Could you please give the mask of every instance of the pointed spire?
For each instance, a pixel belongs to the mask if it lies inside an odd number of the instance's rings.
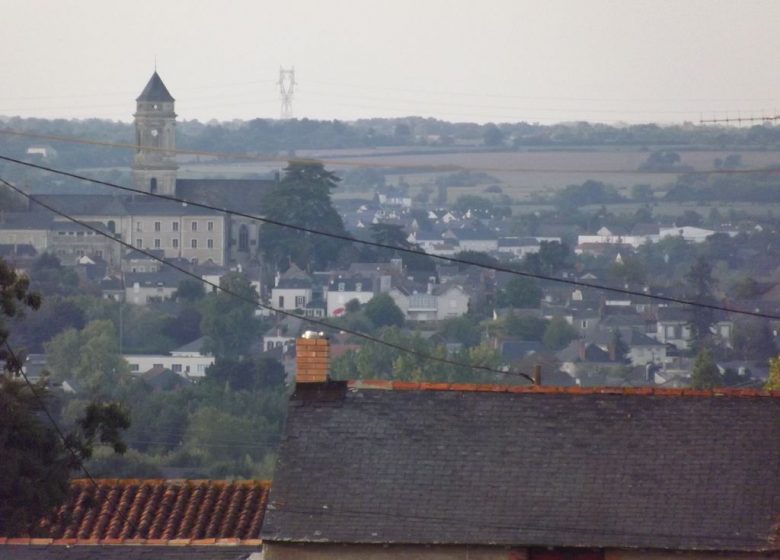
[[[169,92],[155,69],[155,71],[144,89],[136,100],[139,102],[174,102],[174,99]]]

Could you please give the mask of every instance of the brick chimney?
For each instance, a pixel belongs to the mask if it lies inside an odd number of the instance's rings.
[[[323,332],[307,331],[297,340],[296,347],[297,370],[296,377],[296,383],[323,383],[329,380],[329,368],[330,350],[329,341]]]

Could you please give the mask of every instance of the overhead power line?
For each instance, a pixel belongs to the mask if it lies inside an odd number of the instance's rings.
[[[10,371],[14,374],[20,375],[31,392],[31,393],[63,444],[64,447],[71,456],[74,462],[80,469],[98,492],[98,494],[101,490],[99,485],[85,465],[82,459],[70,444],[70,442],[49,410],[45,402],[20,366],[21,363],[6,339],[4,344],[12,360],[12,364],[18,364]],[[138,533],[139,531],[138,526],[117,509],[114,511]]]
[[[122,240],[116,238],[91,224],[80,220],[35,198],[4,179],[0,178],[1,183],[26,199],[66,219],[127,248],[140,253],[187,276],[203,283],[215,289],[260,308],[282,315],[299,319],[318,326],[337,330],[368,341],[383,345],[414,356],[424,360],[434,361],[456,367],[463,367],[484,372],[496,374],[522,377],[533,384],[535,379],[530,375],[522,372],[505,371],[487,366],[462,362],[425,353],[348,328],[332,324],[326,321],[301,316],[289,311],[279,309],[243,295],[204,278],[182,267],[152,253]]]
[[[144,150],[151,152],[158,151],[168,154],[210,157],[270,163],[284,163],[292,160],[300,162],[325,162],[331,166],[372,169],[397,169],[406,171],[411,168],[422,171],[439,172],[474,171],[500,173],[548,173],[552,174],[573,173],[607,174],[614,175],[728,175],[780,173],[780,168],[759,168],[719,169],[695,171],[585,168],[555,168],[457,164],[451,163],[429,164],[412,161],[405,162],[383,162],[378,160],[384,157],[403,157],[396,154],[369,157],[358,156],[347,159],[291,157],[266,154],[252,154],[244,152],[231,152],[184,149],[170,149],[158,147],[145,146]],[[97,146],[109,148],[138,150],[137,143],[115,142],[61,135],[40,133],[4,128],[0,128],[0,135],[16,136],[41,140]]]
[[[422,250],[385,244],[379,242],[359,239],[346,235],[318,230],[304,226],[295,225],[238,211],[189,200],[174,196],[148,192],[109,182],[91,178],[85,176],[0,155],[0,159],[13,163],[140,195],[176,202],[257,221],[263,223],[347,242],[433,258],[455,264],[460,264],[540,280],[632,296],[682,305],[773,320],[780,320],[780,315],[731,308],[721,305],[699,302],[681,298],[623,288],[600,285],[573,279],[557,277],[523,271],[512,268],[476,262],[460,258],[426,253]],[[1,179],[6,185],[38,204],[44,204]]]

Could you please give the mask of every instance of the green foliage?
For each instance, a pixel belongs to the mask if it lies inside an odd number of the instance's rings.
[[[204,350],[211,352],[218,358],[236,359],[247,354],[250,347],[260,333],[261,322],[255,317],[256,306],[245,299],[257,301],[258,296],[254,288],[246,277],[241,273],[231,273],[222,277],[220,285],[231,293],[220,291],[211,293],[203,300],[202,309],[201,332],[209,337]],[[230,293],[240,295],[243,299],[236,297]]]
[[[484,128],[483,139],[484,145],[491,147],[495,147],[503,145],[505,136],[501,129],[492,123],[487,123]]]
[[[777,349],[775,345],[773,333],[768,321],[759,319],[752,319],[735,322],[732,332],[732,337],[731,342],[735,353],[742,359],[748,361],[764,361],[776,355]]]
[[[331,191],[336,188],[339,178],[325,169],[321,162],[299,162],[291,161],[285,169],[285,176],[264,197],[265,215],[268,219],[340,235],[347,235],[341,218],[331,203]],[[266,261],[281,269],[286,269],[290,261],[305,269],[323,269],[336,258],[342,245],[340,241],[325,237],[266,223],[261,226],[259,249]]]
[[[50,512],[66,498],[70,471],[80,466],[80,462],[90,456],[96,442],[109,444],[118,452],[123,452],[125,447],[120,432],[128,427],[129,419],[126,409],[117,403],[89,403],[85,416],[76,420],[76,428],[62,438],[55,428],[49,422],[50,409],[55,409],[53,399],[43,383],[34,386],[0,374],[0,471],[3,475],[0,479],[0,534],[11,535],[23,533],[38,519]],[[20,278],[4,261],[0,260],[0,320],[10,317],[19,317],[24,308],[38,309],[41,300],[38,295],[28,291],[29,283],[26,278]],[[19,376],[22,371],[21,357],[11,350],[7,343],[8,333],[0,322],[0,357],[6,360],[6,368],[10,374]]]
[[[716,303],[712,291],[717,282],[712,273],[712,266],[706,258],[699,256],[684,277],[692,293],[691,299],[696,302],[711,305]],[[713,310],[706,307],[693,307],[690,322],[695,347],[700,347],[710,335],[710,327],[714,321]]]
[[[588,180],[579,185],[570,185],[555,194],[555,201],[558,207],[565,209],[573,208],[577,208],[588,205],[601,204],[608,204],[622,201],[623,197],[618,193],[615,187],[598,181]]]
[[[372,323],[376,327],[394,326],[401,327],[405,322],[403,313],[388,294],[383,293],[375,296],[363,306],[362,312]]]
[[[63,267],[57,257],[48,253],[43,253],[34,261],[31,270],[32,283],[30,288],[46,296],[57,295],[63,296],[74,295],[79,292],[79,279],[74,269],[70,267]]]
[[[641,259],[631,256],[625,256],[622,262],[614,262],[610,268],[610,275],[625,285],[632,286],[639,286],[644,285],[647,279],[646,269]]]
[[[67,452],[58,436],[44,416],[41,403],[24,383],[0,376],[0,467],[4,475],[0,478],[0,533],[7,535],[19,535],[34,522],[50,512],[66,498],[70,471],[74,466],[73,459]],[[45,394],[45,388],[39,385],[37,389],[41,395]]]
[[[569,343],[577,338],[578,334],[575,328],[568,323],[565,319],[558,317],[554,317],[548,324],[543,336],[542,341],[546,348],[552,351],[557,351],[566,347]]]
[[[537,274],[552,275],[556,275],[570,267],[573,260],[573,253],[566,243],[541,241],[539,252],[526,255],[522,269],[525,271]]]
[[[506,285],[504,289],[499,291],[497,303],[499,307],[534,308],[538,307],[542,296],[542,291],[535,280],[527,277],[515,276]]]
[[[207,381],[223,386],[227,385],[232,391],[254,391],[266,389],[278,389],[284,385],[285,375],[284,367],[279,361],[272,358],[264,357],[256,360],[239,361],[222,359],[218,360],[206,370]]]
[[[195,302],[201,300],[205,295],[205,290],[203,282],[190,278],[185,278],[180,281],[174,296],[175,299],[187,302]]]
[[[88,394],[94,396],[115,394],[128,379],[129,373],[129,366],[119,353],[117,334],[113,323],[107,320],[91,321],[82,331],[70,329],[65,330],[45,345],[48,356],[47,362],[55,379],[60,380],[73,379],[80,383]]]
[[[734,284],[732,291],[735,297],[742,299],[751,299],[757,297],[761,294],[758,283],[751,277],[743,277]]]
[[[775,357],[770,360],[770,368],[768,377],[764,387],[767,390],[780,390],[780,357]]]
[[[703,348],[697,356],[694,365],[691,378],[691,387],[697,389],[712,389],[723,385],[723,380],[719,370],[710,352],[707,348]]]
[[[509,313],[500,323],[499,329],[501,333],[507,336],[517,337],[523,340],[532,341],[542,341],[549,324],[547,320],[531,316],[519,316],[513,313]]]
[[[481,338],[481,334],[480,327],[472,317],[468,315],[464,315],[460,317],[442,320],[437,323],[437,332],[448,341],[461,343],[464,347],[471,347],[479,345]]]
[[[67,328],[82,329],[86,323],[85,313],[75,298],[63,298],[56,295],[43,300],[40,306],[36,311],[28,313],[23,317],[13,323],[13,336],[12,341],[14,346],[23,348],[28,352],[43,352],[43,344]]]
[[[446,348],[442,345],[436,345],[416,334],[407,334],[394,327],[383,330],[380,336],[383,341],[414,350],[417,354],[405,352],[371,341],[364,343],[359,350],[347,353],[333,362],[332,367],[334,377],[342,379],[378,379],[442,381],[453,382],[498,382],[497,374],[493,374],[469,367],[450,365],[422,357],[424,355],[440,358],[448,358]],[[456,361],[491,368],[499,368],[502,364],[498,350],[486,345],[479,345],[464,349],[449,358]],[[506,381],[503,376],[499,376],[502,383]]]

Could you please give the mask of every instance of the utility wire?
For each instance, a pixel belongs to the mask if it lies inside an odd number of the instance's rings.
[[[101,491],[100,486],[85,465],[82,459],[70,445],[66,436],[49,410],[44,400],[40,395],[23,370],[20,361],[6,339],[4,344],[13,362],[17,366],[10,370],[14,374],[20,375],[23,379],[59,437],[63,445],[79,468],[94,487],[99,495]],[[140,534],[139,527],[118,509],[114,511],[123,518],[123,520],[135,530],[136,534]]]
[[[780,320],[780,315],[735,309],[720,305],[694,301],[682,298],[638,291],[625,288],[613,287],[576,280],[522,271],[504,266],[486,264],[450,256],[431,254],[419,249],[395,246],[373,241],[359,239],[346,235],[322,231],[303,226],[295,225],[238,211],[189,200],[174,196],[148,192],[69,172],[0,155],[0,159],[13,163],[136,194],[189,205],[222,213],[242,217],[263,223],[348,242],[438,259],[450,263],[467,265],[539,280],[555,282],[572,286],[616,293],[671,303],[773,320]],[[37,204],[44,205],[34,197],[23,192],[4,181],[1,181]]]
[[[338,330],[368,341],[376,343],[410,354],[425,360],[435,361],[457,367],[463,367],[495,374],[520,376],[533,384],[535,380],[532,376],[522,372],[505,371],[481,365],[466,363],[425,353],[354,330],[309,317],[303,317],[292,312],[279,309],[243,295],[204,278],[180,266],[141,248],[135,247],[129,243],[119,239],[86,222],[77,219],[31,196],[2,178],[0,178],[1,183],[31,201],[64,218],[127,248],[141,253],[150,258],[183,274],[201,282],[215,289],[258,307],[283,315],[291,317],[326,328]]]
[[[358,156],[350,159],[336,159],[292,158],[298,162],[317,162],[324,161],[331,165],[357,168],[380,169],[399,169],[406,170],[411,168],[436,172],[477,171],[503,173],[591,173],[619,175],[720,175],[780,173],[780,168],[715,169],[698,171],[662,170],[581,169],[535,168],[467,165],[446,163],[440,164],[430,164],[410,162],[406,164],[365,160],[370,159],[376,160],[384,156],[364,157],[361,162]],[[273,163],[289,162],[291,158],[266,154],[255,155],[243,152],[228,152],[163,148],[159,147],[143,146],[145,151],[169,154],[191,155]],[[22,131],[4,128],[0,128],[0,135],[7,135],[61,142],[125,149],[138,150],[137,144],[85,139],[67,136]],[[397,153],[386,157],[400,157]]]

